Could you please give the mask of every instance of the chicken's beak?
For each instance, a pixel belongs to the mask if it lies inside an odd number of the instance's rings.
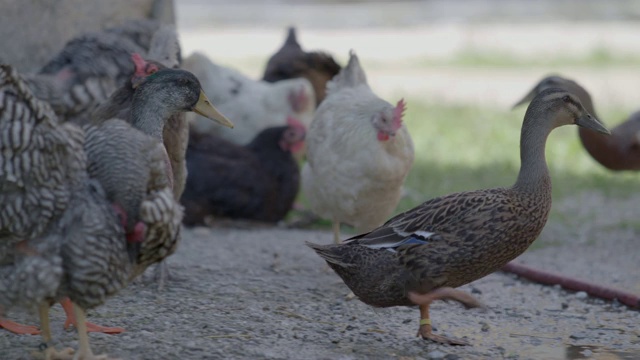
[[[234,124],[229,120],[214,107],[206,96],[203,90],[201,88],[200,92],[199,99],[192,110],[196,113],[212,120],[222,125],[230,128],[234,128]]]

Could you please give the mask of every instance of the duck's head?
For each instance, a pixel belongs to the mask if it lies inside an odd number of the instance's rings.
[[[600,133],[610,135],[609,130],[584,108],[582,104],[576,95],[560,88],[549,88],[541,91],[533,98],[529,106],[525,115],[525,122],[528,119],[547,119],[552,122],[548,125],[552,129],[561,126],[574,124]]]
[[[576,95],[584,106],[593,114],[591,98],[587,91],[584,88],[574,81],[557,75],[549,75],[538,82],[521,100],[514,104],[512,108],[515,108],[532,101],[535,96],[539,94],[544,90],[552,88],[557,88],[562,89]]]
[[[234,124],[230,121],[213,106],[202,89],[199,80],[191,73],[187,71],[179,69],[159,68],[154,68],[150,72],[148,68],[145,68],[149,75],[136,78],[134,82],[135,92],[134,98],[145,100],[145,98],[152,99],[160,106],[172,113],[186,111],[193,111],[222,125],[233,128]]]

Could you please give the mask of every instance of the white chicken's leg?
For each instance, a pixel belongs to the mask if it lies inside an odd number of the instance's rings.
[[[333,226],[334,240],[335,244],[339,244],[341,243],[340,238],[340,222],[334,219],[333,222]]]
[[[90,348],[89,340],[86,323],[86,318],[85,311],[76,304],[74,302],[74,311],[77,322],[77,328],[79,340],[79,348],[77,353],[73,358],[73,360],[108,360],[107,355],[99,355],[97,356],[93,354]]]
[[[73,357],[74,350],[70,348],[64,348],[61,352],[57,352],[54,347],[51,346],[51,342],[52,338],[51,333],[49,319],[49,311],[50,307],[48,302],[44,301],[39,306],[39,311],[40,325],[42,333],[43,341],[43,346],[45,346],[44,355],[45,360],[69,360]]]

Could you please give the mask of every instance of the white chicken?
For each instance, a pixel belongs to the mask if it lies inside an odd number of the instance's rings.
[[[302,186],[305,197],[309,200],[311,209],[318,215],[332,220],[335,242],[340,243],[340,223],[350,224],[360,231],[368,231],[380,225],[389,217],[401,198],[401,188],[414,160],[413,142],[402,120],[405,104],[402,99],[394,106],[375,95],[367,83],[366,76],[355,53],[351,51],[348,65],[327,84],[328,95],[318,108],[307,134],[307,161],[302,172]]]
[[[272,126],[284,126],[288,117],[296,118],[308,127],[312,119],[315,108],[315,94],[312,86],[308,80],[301,78],[280,81],[276,83],[270,83],[251,79],[236,70],[215,64],[203,54],[196,52],[183,61],[182,67],[196,75],[214,106],[227,116],[236,125],[234,129],[223,129],[218,126],[211,126],[211,120],[195,114],[187,114],[188,119],[191,125],[191,131],[201,135],[210,134],[216,135],[237,144],[245,144],[252,140],[260,131]]]

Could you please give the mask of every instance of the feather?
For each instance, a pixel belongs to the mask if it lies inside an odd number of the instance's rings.
[[[350,58],[348,64],[332,80],[327,83],[327,93],[330,94],[340,89],[354,87],[361,85],[366,85],[368,88],[367,78],[361,66],[358,58],[354,50],[350,50]]]

